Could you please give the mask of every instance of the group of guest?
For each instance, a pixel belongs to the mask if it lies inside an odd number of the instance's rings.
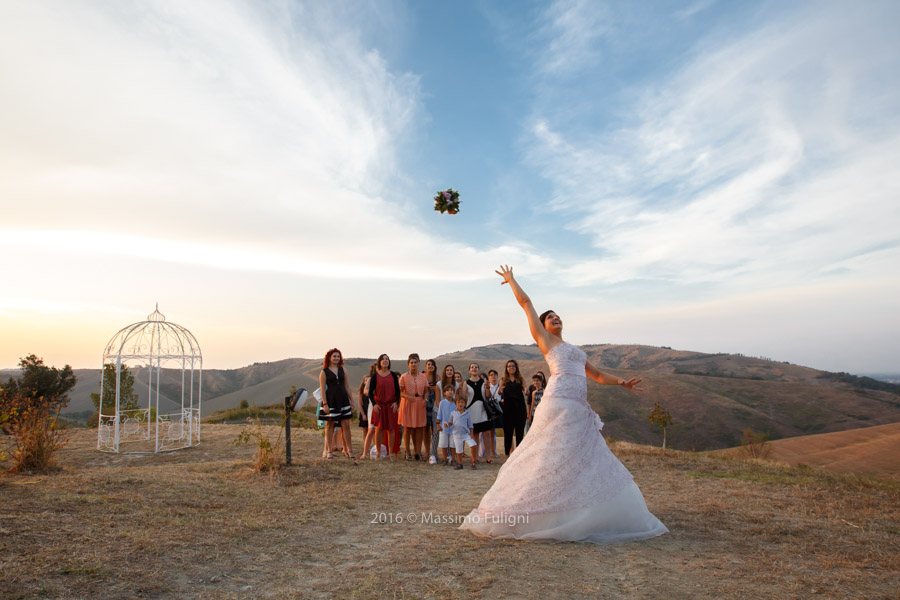
[[[546,378],[540,370],[531,377],[532,384],[526,388],[516,360],[507,360],[502,378],[493,368],[485,376],[475,361],[468,366],[468,379],[448,363],[439,373],[437,363],[432,359],[425,361],[424,371],[420,369],[421,361],[418,354],[409,354],[406,373],[393,371],[390,357],[386,354],[380,355],[360,384],[355,396],[351,391],[343,366],[345,362],[339,349],[328,350],[318,379],[323,401],[317,417],[326,424],[324,458],[333,458],[335,448],[340,447],[345,455],[354,460],[350,424],[353,410],[359,410],[359,426],[364,429],[363,459],[373,457],[394,459],[399,456],[402,442],[406,460],[455,463],[460,470],[466,447],[471,450],[471,467],[476,468],[477,456],[489,463],[498,456],[496,450],[496,429],[502,428],[506,457],[520,444],[532,421],[546,385]]]

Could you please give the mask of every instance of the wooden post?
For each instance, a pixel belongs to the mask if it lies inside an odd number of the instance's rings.
[[[286,439],[285,443],[286,459],[286,466],[291,466],[292,462],[291,453],[291,413],[292,409],[291,404],[291,400],[292,396],[284,396],[285,422],[285,431]]]

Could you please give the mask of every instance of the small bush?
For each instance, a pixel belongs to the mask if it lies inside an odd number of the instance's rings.
[[[241,431],[237,438],[233,443],[237,445],[247,444],[252,442],[257,448],[253,467],[256,472],[263,472],[276,473],[285,463],[284,452],[280,445],[283,438],[284,422],[281,430],[282,434],[277,437],[274,445],[258,417],[247,418],[250,428]]]
[[[56,466],[55,454],[68,443],[67,433],[58,416],[63,406],[59,403],[42,397],[28,398],[18,394],[12,394],[4,397],[0,420],[4,421],[4,429],[9,435],[10,439],[0,451],[0,459],[12,458],[13,464],[9,472],[40,472],[50,470]]]
[[[741,445],[738,452],[738,456],[745,458],[762,459],[764,460],[770,458],[772,451],[772,447],[767,443],[769,438],[768,434],[757,432],[751,429],[745,429],[742,433]]]

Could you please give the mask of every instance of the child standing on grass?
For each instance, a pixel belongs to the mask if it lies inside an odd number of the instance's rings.
[[[472,420],[466,409],[466,400],[461,397],[457,397],[456,402],[456,409],[451,413],[450,420],[444,426],[445,430],[451,429],[452,433],[452,442],[455,450],[457,463],[456,469],[463,469],[462,460],[463,453],[466,445],[469,446],[471,453],[471,469],[477,469],[476,462],[476,443],[473,437],[474,432]]]
[[[536,409],[540,402],[544,393],[543,386],[543,379],[537,372],[532,378],[533,383],[531,392],[526,398],[526,405],[527,413],[525,429],[525,433],[527,433],[533,421]]]
[[[446,464],[450,464],[450,456],[447,454],[453,452],[451,443],[452,431],[444,427],[445,423],[449,425],[451,414],[455,411],[454,397],[456,392],[452,383],[442,389],[442,393],[443,397],[436,412],[435,421],[436,430],[439,431],[438,447],[442,450],[443,460]]]
[[[488,371],[488,384],[487,391],[488,397],[496,400],[498,405],[502,406],[500,402],[501,400],[499,390],[500,386],[499,379],[499,375],[496,370],[492,369]],[[500,417],[495,420],[491,431],[493,452],[492,453],[492,458],[499,458],[497,452],[497,437],[496,433],[497,429],[503,427],[502,411]],[[490,463],[490,457],[486,457],[488,463]],[[482,457],[485,451],[482,448]]]
[[[341,437],[340,432],[340,425],[337,423],[328,423],[327,426],[332,428],[332,446],[331,451],[336,452],[343,451],[343,446]],[[345,451],[344,454],[348,454]]]

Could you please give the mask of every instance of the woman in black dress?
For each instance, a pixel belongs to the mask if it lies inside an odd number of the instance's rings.
[[[512,437],[514,432],[517,446],[521,444],[524,433],[527,414],[525,402],[525,392],[521,375],[516,360],[508,360],[500,386],[500,394],[502,399],[505,454],[509,456],[512,450]]]
[[[332,444],[333,426],[340,426],[343,443],[344,453],[351,459],[357,459],[352,449],[350,421],[352,414],[352,393],[343,368],[344,363],[341,351],[334,347],[326,353],[322,370],[319,376],[319,386],[323,393],[322,407],[317,418],[326,422],[326,446],[328,450],[326,454],[327,459],[333,459]]]

